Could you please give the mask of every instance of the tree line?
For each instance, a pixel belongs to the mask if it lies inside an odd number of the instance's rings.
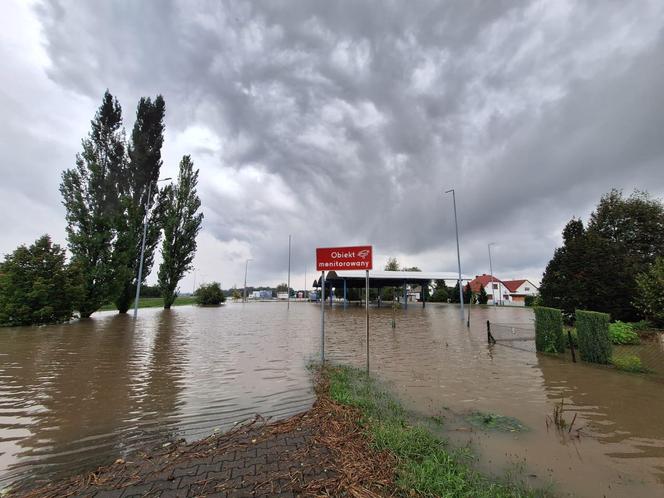
[[[128,141],[126,137],[120,103],[107,90],[91,123],[90,133],[81,140],[82,151],[77,154],[74,167],[63,172],[60,190],[66,214],[66,233],[70,258],[67,262],[65,251],[46,234],[28,247],[21,245],[0,264],[0,325],[40,324],[67,321],[76,313],[84,319],[111,301],[120,313],[126,313],[132,304],[137,285],[143,285],[153,266],[155,254],[161,240],[161,262],[158,272],[158,286],[165,308],[170,308],[178,294],[178,283],[191,268],[196,249],[196,238],[201,228],[203,216],[197,190],[199,172],[188,154],[181,158],[177,180],[160,188],[158,181],[163,163],[161,153],[164,140],[165,103],[162,96],[142,98],[138,102],[135,121]],[[144,249],[142,276],[138,282],[141,249]]]
[[[563,246],[557,249],[547,266],[542,279],[540,289],[542,305],[560,309],[568,320],[572,320],[576,309],[589,310],[607,313],[615,320],[628,321],[647,319],[659,325],[664,325],[664,205],[660,199],[653,199],[646,192],[635,191],[627,198],[617,189],[603,195],[585,226],[582,220],[573,217],[562,230]]]

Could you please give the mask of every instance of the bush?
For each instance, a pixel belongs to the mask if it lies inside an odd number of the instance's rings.
[[[0,325],[26,325],[56,323],[67,321],[73,316],[74,303],[81,289],[74,268],[65,265],[65,252],[58,244],[52,244],[49,235],[44,235],[29,247],[20,246],[12,253],[6,256],[4,262],[0,264]]]
[[[642,332],[651,330],[655,328],[654,324],[651,322],[647,320],[639,320],[641,321],[631,323],[630,326],[631,325],[634,331],[638,332]]]
[[[637,293],[634,304],[643,314],[647,318],[659,326],[664,326],[664,257],[658,257],[652,265],[645,271],[636,276]]]
[[[609,335],[612,343],[616,345],[630,345],[639,344],[640,342],[639,336],[634,331],[633,325],[621,321],[617,321],[609,325]]]
[[[647,373],[650,371],[645,367],[643,366],[639,357],[632,355],[622,357],[612,357],[611,362],[617,369],[630,372],[639,373]]]
[[[535,332],[536,349],[538,352],[553,353],[563,353],[565,350],[565,339],[563,333],[563,323],[561,311],[557,309],[544,307],[535,307]]]
[[[527,295],[526,295],[524,299],[525,306],[528,307],[532,307],[536,305],[537,296]]]
[[[197,304],[206,306],[209,305],[218,305],[225,302],[226,298],[218,282],[211,282],[213,283],[201,285],[194,293]]]
[[[581,310],[576,310],[576,324],[579,346],[580,356],[583,361],[602,364],[606,364],[610,363],[612,351],[612,346],[609,334],[609,322],[610,318],[608,314]]]

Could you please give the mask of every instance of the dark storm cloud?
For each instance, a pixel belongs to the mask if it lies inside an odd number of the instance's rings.
[[[496,241],[496,265],[511,276],[538,277],[558,241],[560,228],[572,215],[586,216],[600,195],[611,188],[644,188],[660,195],[664,192],[662,121],[664,102],[657,93],[664,86],[664,11],[661,3],[497,2],[175,2],[52,2],[41,3],[34,11],[41,25],[49,79],[65,90],[95,103],[107,87],[121,98],[129,122],[138,96],[164,93],[168,109],[168,168],[173,169],[180,154],[190,152],[201,169],[201,191],[206,212],[204,250],[211,255],[201,265],[225,265],[219,276],[239,283],[245,257],[254,258],[253,268],[268,281],[281,280],[286,265],[287,234],[294,234],[294,257],[298,270],[311,261],[315,245],[371,242],[380,256],[395,255],[429,270],[452,270],[456,264],[451,199],[442,191],[456,188],[466,273],[487,272],[486,243]]]

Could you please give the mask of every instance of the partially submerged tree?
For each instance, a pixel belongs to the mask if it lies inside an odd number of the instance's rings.
[[[57,323],[69,320],[73,314],[75,299],[80,291],[74,269],[65,265],[65,251],[58,244],[52,244],[49,235],[43,235],[30,247],[20,246],[12,253],[6,256],[4,262],[0,264],[0,325],[24,325]]]
[[[120,190],[119,195],[123,202],[124,214],[119,220],[120,225],[118,229],[119,234],[115,257],[118,262],[118,272],[117,277],[118,293],[115,297],[115,303],[120,313],[125,313],[130,307],[136,291],[136,284],[142,240],[143,226],[147,215],[148,226],[143,261],[142,284],[151,271],[155,250],[161,234],[160,206],[154,202],[158,194],[157,182],[162,164],[161,153],[164,137],[164,125],[165,105],[163,97],[159,94],[153,102],[150,98],[141,98],[137,106],[136,117],[128,150],[129,161],[123,181],[119,184]]]
[[[436,280],[433,292],[430,301],[435,302],[447,302],[448,296],[449,298],[448,291],[446,284],[444,280]]]
[[[194,294],[197,304],[204,306],[219,305],[226,300],[225,296],[218,282],[214,282],[202,285],[196,290]]]
[[[170,308],[177,296],[177,287],[184,274],[190,270],[194,258],[197,245],[196,238],[201,228],[203,214],[199,212],[201,203],[197,194],[198,170],[194,170],[190,156],[186,155],[181,160],[177,184],[170,184],[163,191],[163,219],[164,239],[162,247],[162,262],[159,269],[158,279],[164,301],[164,308]]]
[[[124,131],[122,127],[122,112],[119,102],[106,90],[102,104],[91,122],[91,130],[87,138],[82,140],[83,151],[76,157],[76,167],[63,172],[60,188],[66,213],[68,243],[73,262],[80,271],[83,279],[81,294],[76,306],[82,318],[88,317],[114,297],[114,286],[118,272],[118,261],[114,258],[113,251],[117,238],[118,219],[122,212],[118,184],[123,181],[126,167]]]

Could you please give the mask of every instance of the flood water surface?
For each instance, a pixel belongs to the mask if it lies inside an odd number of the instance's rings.
[[[130,317],[101,312],[94,319],[60,326],[0,329],[0,488],[17,478],[48,478],[111,462],[135,449],[178,438],[197,439],[258,414],[280,418],[307,409],[314,399],[306,365],[319,357],[319,306],[293,302],[288,312],[284,303],[227,304],[220,308],[179,307],[172,310],[144,309],[135,326]],[[470,445],[479,457],[478,467],[497,476],[515,468],[534,486],[552,485],[554,492],[579,496],[655,496],[664,494],[664,389],[661,377],[626,373],[571,362],[503,344],[487,346],[485,322],[533,325],[530,309],[474,308],[470,331],[460,319],[458,308],[448,304],[398,310],[395,330],[391,326],[392,310],[371,308],[371,373],[384,382],[414,413],[442,418],[444,435],[459,445]],[[326,356],[333,361],[364,367],[366,350],[363,308],[334,308],[326,312]],[[471,424],[468,416],[479,411],[517,418],[528,430],[521,432],[486,431]],[[577,413],[572,433],[547,427],[547,418],[563,398],[567,422]]]

